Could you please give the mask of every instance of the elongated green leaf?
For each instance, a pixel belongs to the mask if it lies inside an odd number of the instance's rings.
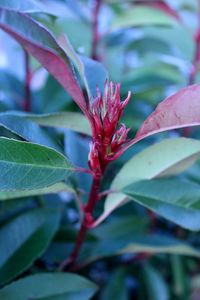
[[[32,19],[28,15],[14,11],[4,9],[0,8],[0,28],[5,31],[9,34],[25,48],[27,52],[35,57],[57,80],[67,91],[85,113],[87,116],[87,106],[82,92],[77,81],[73,68],[71,64],[70,60],[54,38],[47,29],[37,22]]]
[[[35,259],[39,257],[45,250],[48,246],[58,227],[60,218],[60,213],[55,210],[40,209],[36,209],[27,213],[27,212],[17,217],[0,229],[0,242],[1,246],[0,269],[0,282],[4,283],[14,278],[19,274],[31,266]]]
[[[190,288],[189,287],[189,283],[186,276],[185,275],[185,270],[183,261],[182,257],[181,257],[177,255],[172,255],[170,258],[171,269],[173,284],[172,283],[173,294],[179,297],[186,298],[186,299],[189,298],[189,294],[188,292]]]
[[[0,166],[1,170],[0,179],[0,190],[5,191],[13,190],[34,189],[43,188],[65,179],[69,172],[72,168],[67,159],[67,158],[62,155],[54,150],[46,147],[35,144],[4,138],[0,138]]]
[[[146,6],[140,5],[142,6],[138,6],[131,8],[128,9],[123,12],[115,17],[113,20],[111,27],[113,29],[120,29],[128,27],[137,26],[157,25],[164,26],[173,26],[178,23],[175,19],[157,9]]]
[[[177,239],[161,235],[153,234],[138,234],[134,232],[131,239],[124,236],[120,238],[111,238],[100,241],[96,243],[92,242],[92,243],[84,247],[82,251],[80,256],[80,260],[83,264],[87,264],[97,260],[115,255],[119,255],[129,253],[136,253],[141,252],[153,254],[161,254],[159,253],[168,254],[175,254],[192,256],[196,257],[200,257],[200,252],[196,249],[185,243]]]
[[[10,9],[22,12],[31,13],[37,12],[41,12],[41,10],[39,2],[34,0],[28,0],[24,1],[20,0],[0,0],[0,6],[1,8]]]
[[[103,291],[101,300],[102,299],[105,300],[115,299],[120,300],[127,300],[129,299],[128,286],[127,286],[125,281],[126,277],[126,271],[124,268],[120,268],[116,271],[115,271],[108,283]]]
[[[114,209],[123,203],[125,198],[123,193],[120,191],[126,186],[137,181],[150,179],[160,177],[177,174],[183,171],[193,164],[200,156],[200,142],[192,139],[180,138],[176,138],[174,139],[167,139],[161,142],[149,147],[132,158],[125,164],[114,179],[111,185],[111,189],[118,192],[108,196],[105,203],[104,214],[99,221],[103,220],[106,216],[110,214]]]
[[[65,16],[65,17],[69,15],[69,9],[73,10],[69,6],[65,4],[60,1],[53,0],[55,1],[49,0],[42,1],[40,0],[25,0],[27,1],[21,0],[0,0],[0,7],[2,8],[14,10],[18,12],[29,13],[43,13],[58,17],[59,16]],[[77,10],[78,6],[79,5],[74,5]]]
[[[147,294],[151,300],[168,300],[170,299],[169,292],[167,284],[164,279],[161,273],[148,264],[145,264],[144,268],[142,270],[144,280],[146,287]]]
[[[91,135],[91,129],[89,123],[87,119],[83,114],[76,112],[59,112],[55,113],[38,115],[39,114],[31,114],[20,112],[7,112],[6,114],[10,115],[11,114],[15,115],[20,116],[31,121],[40,125],[45,126],[59,128],[64,128],[73,130],[77,132],[89,135]]]
[[[72,46],[66,36],[61,36],[60,40],[60,44],[70,58],[73,62],[77,69],[86,88],[89,99],[93,96],[96,96],[96,92],[97,86],[101,92],[103,92],[106,79],[108,79],[108,74],[106,70],[101,63],[98,62],[87,57],[81,56],[78,55],[74,50]]]
[[[89,300],[95,293],[98,287],[90,281],[80,276],[70,273],[43,273],[41,274],[32,275],[16,281],[13,283],[0,290],[0,299],[13,300],[41,299],[70,300]]]
[[[187,229],[194,230],[200,230],[200,186],[194,183],[172,179],[173,180],[158,180],[142,181],[134,183],[124,188],[123,191],[132,199],[138,203],[147,207],[163,217]]]
[[[19,116],[9,113],[0,113],[0,126],[2,126],[8,130],[16,134],[26,140],[29,141],[37,143],[58,149],[58,147],[54,141],[36,124],[29,120],[27,120]]]
[[[63,182],[59,182],[61,183],[57,183],[48,187],[43,188],[39,189],[31,190],[25,190],[19,191],[21,190],[16,191],[0,192],[0,201],[10,200],[11,199],[27,197],[32,196],[42,195],[51,194],[56,194],[65,191],[72,193],[74,193],[74,190],[66,184]]]

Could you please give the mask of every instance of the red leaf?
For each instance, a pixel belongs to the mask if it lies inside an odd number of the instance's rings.
[[[196,126],[200,125],[200,84],[195,84],[182,89],[175,94],[167,98],[159,104],[155,110],[144,122],[138,131],[134,140],[140,140],[148,136],[164,131],[186,127]]]
[[[85,114],[88,115],[86,102],[84,98],[83,94],[79,85],[76,78],[73,67],[69,59],[66,54],[58,44],[55,39],[47,29],[37,22],[25,14],[14,11],[3,9],[0,8],[0,28],[7,32],[10,35],[25,48],[27,52],[37,59],[49,72],[64,88],[75,101]]]
[[[182,128],[196,126],[200,126],[200,84],[196,84],[184,88],[179,91],[175,94],[167,98],[160,103],[155,110],[144,122],[140,128],[137,132],[135,138],[128,142],[125,147],[120,150],[116,156],[116,158],[120,156],[123,153],[130,147],[141,140],[149,136],[165,131]]]
[[[171,16],[179,21],[181,21],[181,20],[178,13],[170,6],[164,1],[160,0],[159,2],[159,0],[151,1],[147,2],[146,0],[144,1],[139,1],[135,3],[140,5],[143,4],[147,6],[153,7],[164,12],[165,13]]]

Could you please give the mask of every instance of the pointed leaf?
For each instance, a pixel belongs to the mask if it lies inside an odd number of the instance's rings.
[[[138,203],[154,211],[154,212],[170,221],[171,221],[186,229],[196,231],[200,231],[200,189],[198,184],[190,182],[173,179],[169,180],[160,180],[140,181],[132,184],[124,188],[123,189],[127,196]]]
[[[70,273],[44,273],[40,274],[37,274],[25,277],[14,282],[0,290],[0,299],[14,300],[19,299],[17,300],[36,299],[53,299],[66,299],[87,300],[91,299],[97,290],[97,286],[90,281],[81,276]]]
[[[132,183],[136,182],[140,180],[145,180],[165,176],[174,175],[182,172],[193,164],[200,156],[200,142],[196,140],[185,138],[177,138],[173,139],[166,139],[159,143],[153,145],[147,148],[134,156],[123,166],[114,179],[111,185],[111,190],[116,191],[116,193],[110,194],[107,198],[105,204],[104,211],[103,215],[99,221],[103,220],[106,217],[116,208],[124,203],[125,197],[123,193],[119,193],[124,187]]]
[[[74,131],[88,135],[91,135],[91,128],[89,124],[88,120],[83,114],[76,112],[61,112],[45,114],[36,114],[20,112],[16,111],[11,111],[13,112],[6,112],[6,115],[14,115],[22,117],[40,125],[49,127],[62,128],[70,129]],[[0,113],[0,117],[1,119],[1,115]]]
[[[24,1],[20,0],[0,0],[0,7],[2,8],[14,10],[22,12],[31,13],[38,12],[42,12],[40,6],[39,2],[34,0],[28,0]]]
[[[31,143],[23,142],[11,139],[4,138],[0,137],[0,167],[1,171],[0,178],[0,190],[4,191],[15,190],[32,189],[43,188],[65,179],[69,173],[72,168],[68,161],[66,157],[52,149],[46,147]]]
[[[147,294],[151,300],[169,300],[170,298],[168,285],[167,284],[163,277],[163,276],[158,270],[153,268],[153,267],[146,263],[143,268],[142,271],[145,284],[147,292]]]
[[[182,89],[175,94],[167,98],[159,104],[155,110],[144,122],[138,131],[134,139],[129,143],[132,145],[141,140],[151,135],[161,132],[169,130],[200,125],[200,84],[196,84]]]
[[[62,49],[48,30],[39,23],[34,20],[25,14],[14,11],[4,9],[0,8],[0,28],[4,30],[20,43],[26,50],[30,54],[38,60],[57,80],[67,91],[76,102],[82,110],[87,114],[87,109],[85,100],[79,85],[76,78],[73,68],[69,59],[66,54]]]
[[[105,239],[95,243],[94,242],[90,243],[83,248],[80,254],[80,262],[84,264],[88,264],[96,260],[97,260],[115,255],[128,254],[135,254],[139,252],[154,254],[154,255],[163,253],[164,254],[175,254],[192,256],[196,257],[200,257],[200,253],[199,250],[194,248],[187,243],[177,239],[170,237],[162,235],[156,234],[138,234],[133,231],[132,238],[127,239],[126,235],[121,237]]]
[[[67,37],[63,35],[63,36],[60,37],[59,42],[62,47],[73,62],[79,72],[79,73],[87,91],[87,92],[89,99],[93,96],[95,96],[97,87],[101,91],[99,92],[103,92],[105,83],[108,78],[108,74],[106,70],[102,64],[98,62],[87,57],[81,56],[76,53]]]
[[[139,5],[125,10],[119,14],[114,18],[112,23],[111,25],[111,29],[121,29],[129,27],[138,26],[160,25],[161,26],[173,26],[177,24],[177,19],[176,21],[174,17],[172,17],[165,13],[157,9],[143,5]]]
[[[60,217],[60,212],[56,210],[36,209],[29,212],[20,215],[5,225],[0,229],[0,242],[1,246],[0,269],[0,283],[2,284],[14,278],[25,270],[30,267],[35,260],[37,258],[45,251],[58,228]]]
[[[0,7],[3,8],[18,11],[16,12],[31,13],[29,14],[38,13],[45,13],[53,16],[60,17],[64,17],[62,16],[68,17],[69,13],[69,9],[72,10],[69,5],[69,3],[67,6],[65,2],[48,0],[43,1],[39,0],[25,0],[27,1],[21,0],[0,0]],[[78,5],[74,4],[74,6],[77,10]]]
[[[121,300],[128,300],[129,298],[129,294],[128,287],[126,283],[126,269],[124,268],[119,268],[113,273],[111,278],[108,282],[103,290],[101,299],[106,300],[114,299]]]
[[[58,150],[59,150],[59,148],[56,144],[46,133],[46,132],[37,125],[30,120],[26,120],[26,119],[14,114],[10,113],[0,113],[0,125],[13,133],[19,136],[28,141],[40,144],[54,148]]]
[[[70,193],[74,193],[74,190],[69,186],[63,182],[61,182],[50,186],[39,189],[31,190],[26,190],[10,191],[4,192],[0,191],[0,201],[10,200],[11,199],[27,197],[41,195],[52,194],[56,194],[61,192],[66,191]]]

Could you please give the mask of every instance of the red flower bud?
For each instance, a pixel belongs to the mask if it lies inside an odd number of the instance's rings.
[[[128,103],[131,97],[131,93],[129,91],[127,98],[121,102],[120,97],[120,84],[114,84],[111,82],[106,81],[103,94],[102,96],[97,88],[97,95],[90,104],[90,115],[93,122],[93,142],[90,150],[89,159],[89,165],[92,171],[96,174],[102,173],[107,163],[114,158],[117,151],[120,150],[127,141],[127,135],[129,130],[123,123],[118,129],[120,119],[123,113],[125,107]]]

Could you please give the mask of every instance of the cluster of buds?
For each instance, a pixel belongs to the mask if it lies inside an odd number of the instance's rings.
[[[120,119],[123,113],[125,107],[128,103],[131,97],[131,93],[129,91],[127,98],[121,102],[120,97],[120,84],[115,84],[106,82],[103,95],[97,89],[97,97],[93,99],[90,104],[90,114],[92,122],[92,130],[93,140],[91,144],[89,156],[89,166],[93,173],[97,176],[101,176],[105,168],[109,162],[115,159],[117,154],[123,146],[123,145],[127,143],[127,135],[129,131],[124,124],[119,124]]]

